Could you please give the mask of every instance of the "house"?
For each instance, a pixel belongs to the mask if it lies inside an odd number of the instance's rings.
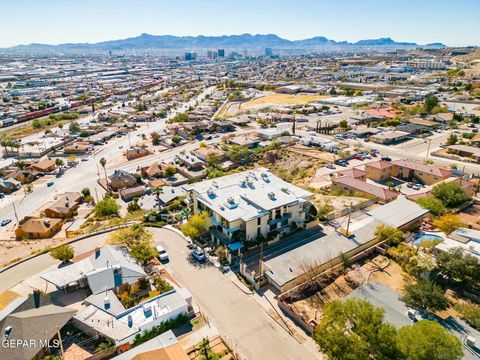
[[[91,147],[88,142],[76,142],[74,143],[64,147],[64,154],[84,154],[88,152],[91,148]]]
[[[139,158],[150,155],[151,154],[148,150],[141,147],[135,147],[133,148],[127,149],[125,153],[127,159],[130,160],[138,159]]]
[[[75,315],[73,319],[75,326],[91,336],[101,335],[111,340],[117,346],[129,344],[133,343],[135,336],[164,322],[175,319],[179,316],[188,314],[192,309],[192,297],[186,289],[180,288],[150,298],[133,307],[126,309],[112,291],[105,291],[98,294],[94,294],[85,299],[86,307]]]
[[[67,307],[54,305],[48,298],[41,295],[40,291],[36,289],[31,297],[20,298],[18,303],[14,305],[15,308],[0,318],[0,330],[4,341],[12,342],[15,344],[24,344],[28,340],[28,346],[2,346],[0,351],[2,359],[14,360],[37,359],[42,359],[49,354],[50,347],[58,350],[59,346],[58,331],[68,323],[77,310]]]
[[[140,170],[142,177],[149,179],[159,178],[164,176],[164,170],[168,168],[173,166],[174,165],[163,163],[159,163],[155,162],[150,165],[151,166],[143,167]]]
[[[366,113],[371,116],[377,118],[392,119],[396,117],[397,115],[401,114],[401,111],[394,109],[390,107],[384,107],[386,108],[381,108],[371,109],[367,110]]]
[[[209,230],[213,240],[228,245],[236,241],[254,240],[259,237],[275,237],[279,234],[288,233],[297,228],[305,226],[307,209],[312,205],[306,200],[313,195],[309,192],[282,180],[264,168],[256,168],[258,169],[237,173],[183,187],[192,194],[193,209],[195,214],[205,211],[209,214],[211,225]]]
[[[191,154],[199,159],[204,162],[208,162],[209,158],[214,156],[221,160],[223,159],[225,155],[225,151],[224,151],[212,146],[208,146],[204,147],[200,147],[196,149],[191,150]]]
[[[189,169],[196,169],[203,168],[204,164],[204,162],[195,156],[190,154],[185,153],[185,154],[179,153],[181,154],[176,155],[175,159],[177,163],[179,163],[183,165]]]
[[[472,146],[464,145],[451,145],[447,147],[448,154],[449,153],[456,154],[461,156],[470,158],[475,162],[480,163],[480,148]]]
[[[74,212],[78,209],[79,204],[83,201],[83,195],[78,192],[69,192],[61,196],[44,210],[46,217],[51,218],[57,218],[64,219],[72,217]]]
[[[364,171],[357,168],[351,168],[347,169],[339,171],[336,173],[338,177],[346,176],[349,177],[361,180],[362,181],[366,181],[367,177],[367,173]]]
[[[62,228],[63,223],[62,219],[53,218],[53,219],[48,218],[26,217],[20,221],[15,231],[16,238],[33,238],[37,239],[42,238],[47,238],[51,237]]]
[[[245,146],[249,148],[254,148],[258,146],[260,142],[261,141],[257,138],[244,136],[236,136],[228,139],[229,144],[232,144],[241,146]]]
[[[128,201],[134,198],[137,198],[143,196],[146,192],[145,186],[137,186],[135,187],[127,188],[119,190],[119,194],[121,198],[125,201]]]
[[[21,188],[21,182],[14,179],[0,179],[0,192],[4,193],[9,194]]]
[[[13,179],[21,183],[22,184],[29,183],[33,181],[37,178],[38,175],[38,171],[31,169],[28,169],[24,170],[17,170],[9,173],[4,176],[4,179]]]
[[[453,119],[454,114],[453,112],[450,112],[446,113],[438,113],[434,115],[434,119],[438,122],[443,123],[450,123]]]
[[[332,189],[342,191],[346,191],[357,192],[368,198],[376,198],[378,202],[382,203],[386,203],[395,199],[398,197],[398,193],[383,187],[368,183],[364,181],[352,177],[345,176],[341,177],[332,179]]]
[[[378,182],[385,181],[391,177],[390,168],[394,165],[389,162],[381,160],[375,161],[365,164],[365,171],[368,179]]]
[[[410,309],[406,305],[401,299],[401,295],[389,287],[377,281],[360,286],[347,296],[347,299],[358,299],[367,301],[374,306],[384,310],[384,321],[392,325],[398,329],[405,326],[412,325],[416,322],[422,320],[430,320],[435,321],[460,340],[463,347],[463,353],[462,360],[476,360],[480,351],[480,345],[477,343],[480,338],[480,332],[474,329],[465,322],[459,319],[449,316],[445,319],[427,311]],[[467,339],[474,339],[472,342]]]
[[[427,185],[432,185],[438,182],[446,179],[452,176],[452,174],[450,170],[416,161],[405,159],[391,161],[392,166],[390,169],[390,175],[407,181],[414,181]]]
[[[427,216],[429,211],[427,209],[423,208],[414,202],[403,198],[399,198],[380,207],[370,210],[366,214],[385,224],[398,228],[404,232],[418,229],[422,223],[423,219]]]
[[[46,173],[53,172],[57,167],[54,160],[47,158],[48,159],[41,160],[37,162],[31,163],[30,168],[35,170],[36,171]]]
[[[405,139],[410,135],[408,132],[402,131],[387,131],[389,132],[385,132],[379,133],[370,137],[371,141],[381,144],[390,144],[395,143],[401,141]]]
[[[472,229],[464,228],[459,228],[454,231],[447,236],[442,242],[435,246],[437,250],[445,252],[451,249],[456,248],[460,248],[466,253],[474,256],[480,260],[480,231]]]
[[[395,131],[406,132],[410,134],[416,135],[430,132],[430,128],[422,125],[414,124],[409,123],[411,124],[398,125],[400,126],[395,127]]]
[[[137,179],[130,173],[126,171],[122,170],[115,170],[113,174],[108,177],[108,182],[110,186],[113,190],[117,190],[126,188],[134,186],[137,184]]]
[[[69,265],[41,274],[41,278],[54,285],[59,289],[65,289],[73,285],[80,286],[84,286],[88,285],[93,294],[97,294],[112,289],[117,289],[124,284],[134,284],[147,275],[143,269],[128,253],[125,247],[108,245],[100,248],[96,248],[88,257]]]
[[[190,360],[185,351],[179,342],[172,330],[168,330],[168,331],[119,355],[113,358],[115,360],[148,360],[152,359],[165,360]]]

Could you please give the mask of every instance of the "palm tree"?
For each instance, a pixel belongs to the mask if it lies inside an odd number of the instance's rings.
[[[55,164],[58,168],[58,172],[60,175],[61,171],[61,166],[65,165],[64,164],[64,161],[62,159],[58,158],[55,159]]]
[[[163,194],[163,191],[161,187],[159,186],[158,186],[153,189],[153,193],[156,197],[158,209],[159,212],[161,210],[160,205],[160,195]]]
[[[108,180],[106,170],[106,165],[107,161],[103,156],[99,161],[100,165],[102,166],[104,170],[105,178],[106,182],[107,190],[109,189],[108,182]]]

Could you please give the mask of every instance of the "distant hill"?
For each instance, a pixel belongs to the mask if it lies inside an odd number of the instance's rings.
[[[19,45],[7,49],[12,50],[66,50],[70,49],[79,50],[106,50],[149,49],[203,49],[228,48],[232,49],[273,47],[276,48],[303,48],[307,47],[318,48],[330,46],[341,47],[396,47],[400,48],[411,47],[418,47],[418,44],[410,42],[397,42],[389,38],[362,40],[352,43],[345,41],[338,42],[327,38],[323,36],[319,36],[302,40],[290,40],[284,39],[274,34],[259,34],[255,35],[249,34],[217,36],[188,36],[154,35],[144,33],[139,36],[125,39],[107,41],[96,43],[69,43],[57,45],[40,44],[36,43],[25,45]],[[430,46],[444,46],[443,44],[437,43],[427,45]]]

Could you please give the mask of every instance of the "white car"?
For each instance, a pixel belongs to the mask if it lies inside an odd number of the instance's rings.
[[[168,261],[169,259],[169,257],[167,251],[160,245],[156,246],[156,248],[158,253],[157,257],[163,262],[164,261]]]

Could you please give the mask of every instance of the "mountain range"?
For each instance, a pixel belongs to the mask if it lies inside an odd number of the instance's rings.
[[[95,43],[68,43],[56,45],[52,45],[35,43],[15,46],[7,49],[16,50],[101,50],[107,51],[112,50],[147,49],[189,49],[228,48],[232,49],[273,47],[274,48],[310,48],[333,47],[389,47],[394,48],[417,47],[421,45],[411,42],[397,42],[389,38],[370,39],[353,42],[331,40],[323,36],[319,36],[302,40],[288,40],[280,37],[274,34],[256,35],[247,34],[237,35],[209,36],[184,36],[162,35],[152,35],[144,33],[139,36],[125,39],[107,41]],[[439,43],[431,43],[433,44],[422,45],[425,47],[443,47],[446,45]]]

